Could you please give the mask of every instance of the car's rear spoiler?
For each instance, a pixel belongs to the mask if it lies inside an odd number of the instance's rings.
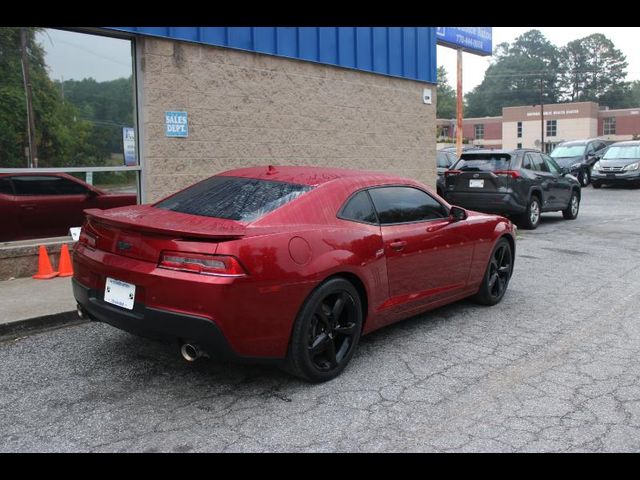
[[[136,205],[105,210],[97,209],[88,209],[84,211],[88,220],[136,231],[142,231],[156,234],[209,239],[231,239],[244,237],[246,233],[246,227],[242,223],[232,220],[187,214],[153,207],[148,205]]]

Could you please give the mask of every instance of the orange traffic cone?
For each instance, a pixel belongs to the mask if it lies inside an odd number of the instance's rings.
[[[54,272],[51,265],[47,252],[44,246],[42,244],[39,248],[38,273],[31,278],[38,279],[49,279],[54,277],[58,275],[58,272]]]
[[[59,276],[62,277],[73,276],[73,270],[70,258],[69,251],[67,244],[63,244],[61,249],[59,261]]]

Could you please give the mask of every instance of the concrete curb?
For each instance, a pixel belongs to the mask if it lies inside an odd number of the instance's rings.
[[[59,313],[48,315],[1,324],[0,325],[0,341],[10,340],[18,337],[35,334],[44,331],[88,322],[88,320],[83,320],[78,317],[77,311],[72,311]]]

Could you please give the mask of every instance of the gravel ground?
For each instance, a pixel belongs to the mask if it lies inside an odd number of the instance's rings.
[[[0,343],[0,451],[160,451],[165,452],[218,451],[640,451],[640,317],[637,312],[640,279],[640,212],[637,207],[640,190],[604,188],[584,188],[580,215],[576,221],[564,221],[560,213],[544,215],[537,231],[520,231],[514,276],[503,302],[495,307],[482,307],[463,301],[385,328],[366,337],[348,369],[338,378],[322,385],[308,385],[272,367],[221,364],[206,360],[187,365],[179,356],[177,348],[132,336],[103,324],[81,324]]]

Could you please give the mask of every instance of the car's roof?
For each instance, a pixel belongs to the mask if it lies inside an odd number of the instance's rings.
[[[623,141],[614,143],[611,145],[609,146],[638,146],[640,145],[640,141],[638,140],[631,140],[629,141]]]
[[[463,155],[470,154],[468,155],[487,154],[507,154],[511,155],[520,152],[530,151],[533,152],[540,153],[540,151],[536,149],[531,149],[523,148],[521,149],[479,149],[468,152],[463,152]]]
[[[350,177],[360,180],[377,180],[401,182],[409,180],[402,177],[392,175],[381,172],[335,168],[303,166],[291,166],[270,165],[266,166],[242,168],[223,172],[218,175],[252,178],[292,183],[312,186],[316,186],[336,180]]]

